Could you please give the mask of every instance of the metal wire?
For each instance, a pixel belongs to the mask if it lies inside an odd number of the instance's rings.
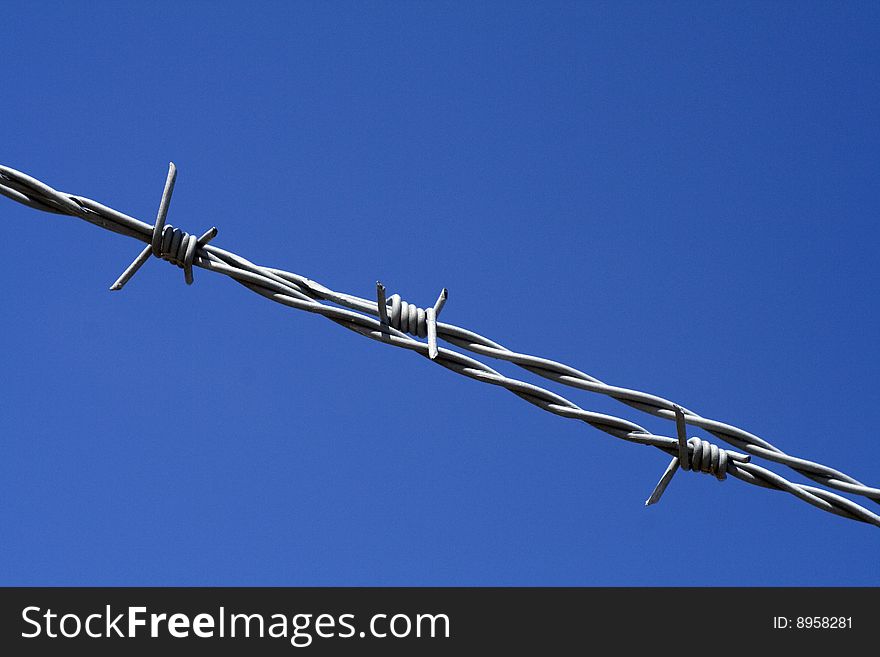
[[[164,223],[176,179],[176,167],[171,163],[156,222],[150,225],[85,197],[59,192],[33,177],[0,164],[0,194],[37,210],[78,217],[108,230],[140,240],[148,245],[110,288],[118,291],[153,254],[185,269],[187,284],[192,282],[192,266],[224,274],[262,296],[286,306],[322,315],[346,328],[377,341],[414,351],[455,372],[479,381],[504,388],[537,407],[563,417],[581,420],[608,434],[635,443],[651,445],[674,457],[647,504],[657,501],[678,467],[710,473],[722,480],[728,475],[758,486],[787,492],[824,511],[880,527],[880,517],[852,500],[823,488],[792,482],[774,472],[751,462],[751,454],[783,465],[827,487],[880,502],[880,491],[828,466],[789,455],[762,438],[737,427],[702,416],[661,397],[633,389],[612,386],[567,365],[552,360],[517,352],[474,332],[436,320],[447,296],[445,288],[432,308],[423,309],[402,301],[394,294],[388,308],[383,285],[377,284],[377,301],[334,291],[298,274],[254,264],[242,257],[207,243],[218,233],[214,227],[198,238]],[[550,390],[501,374],[484,363],[447,347],[437,347],[437,338],[470,352],[515,364],[539,376],[578,389],[606,395],[640,411],[677,422],[677,438],[659,436],[626,419],[586,410]],[[723,449],[695,437],[686,439],[686,425],[698,427],[746,453]],[[414,338],[428,336],[428,344]]]

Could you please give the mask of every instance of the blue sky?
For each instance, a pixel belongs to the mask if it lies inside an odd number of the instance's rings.
[[[877,278],[880,14],[875,3],[148,3],[74,3],[6,6],[0,31],[4,68],[2,163],[152,223],[170,159],[181,169],[168,221],[196,233],[218,225],[216,243],[256,262],[304,274],[335,289],[370,297],[377,278],[415,304],[430,305],[444,285],[451,291],[442,317],[516,349],[560,360],[611,383],[653,392],[767,438],[789,453],[828,464],[880,486]],[[0,198],[5,235],[0,484],[0,584],[121,585],[880,585],[880,530],[823,513],[785,494],[690,473],[677,475],[659,506],[642,506],[669,459],[657,450],[619,441],[584,424],[543,413],[503,390],[458,377],[418,356],[364,339],[323,319],[268,302],[225,278],[199,269],[190,288],[178,269],[152,259],[121,293],[107,289],[142,245],[70,217],[49,216]],[[668,436],[672,426],[607,399],[550,384],[584,408],[621,415]],[[498,369],[539,383],[532,375],[499,363]]]

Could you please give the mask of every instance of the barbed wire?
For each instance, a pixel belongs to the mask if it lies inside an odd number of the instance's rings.
[[[730,424],[710,419],[664,398],[640,391],[611,385],[560,362],[513,351],[475,332],[436,320],[448,296],[445,288],[432,308],[420,308],[393,294],[389,306],[384,285],[377,283],[377,298],[372,300],[336,291],[303,276],[279,269],[261,266],[209,243],[218,233],[213,227],[198,237],[165,223],[178,171],[171,163],[155,224],[151,225],[88,198],[61,192],[22,172],[0,164],[0,194],[37,210],[78,217],[101,227],[148,244],[110,288],[119,291],[152,255],[183,268],[187,285],[193,283],[193,266],[223,274],[276,303],[323,316],[350,330],[386,344],[411,350],[454,372],[479,381],[507,389],[524,400],[555,415],[580,420],[612,436],[635,443],[653,446],[674,457],[646,504],[657,502],[678,468],[711,474],[722,480],[728,475],[754,485],[787,492],[823,511],[880,527],[880,517],[852,500],[825,489],[789,481],[777,473],[751,462],[752,454],[786,466],[817,483],[880,503],[880,491],[828,466],[789,455],[762,438]],[[475,354],[510,362],[538,376],[570,387],[611,397],[637,410],[676,422],[676,437],[656,435],[629,420],[584,409],[568,399],[542,387],[504,375],[480,361],[452,349],[438,346],[438,339]],[[688,424],[704,430],[745,453],[733,451],[685,434]]]

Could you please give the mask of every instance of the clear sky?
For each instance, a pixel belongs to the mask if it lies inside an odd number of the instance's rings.
[[[762,436],[790,453],[836,467],[870,484],[880,485],[877,227],[880,138],[880,10],[876,3],[159,3],[9,3],[0,20],[2,163],[152,223],[170,159],[181,169],[168,221],[196,233],[218,225],[216,244],[265,265],[285,268],[346,292],[372,297],[377,278],[409,301],[429,306],[444,285],[451,291],[442,317],[516,349],[560,360],[611,383],[656,393]],[[270,303],[222,276],[198,269],[189,288],[178,269],[153,258],[121,293],[107,288],[143,245],[75,219],[41,213],[0,198],[4,278],[0,484],[0,584],[126,585],[880,585],[880,530],[821,512],[787,494],[691,473],[678,473],[659,506],[642,507],[669,459],[653,448],[622,442],[584,424],[543,413],[506,391],[460,377],[414,354],[364,339],[322,318]],[[587,409],[619,414],[667,436],[673,426],[605,398],[547,383]],[[542,383],[530,373],[489,361],[504,372]]]

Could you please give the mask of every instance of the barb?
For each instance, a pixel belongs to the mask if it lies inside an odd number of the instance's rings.
[[[427,336],[429,351],[429,359],[434,360],[438,357],[437,334],[437,316],[444,305],[448,295],[447,288],[443,289],[433,307],[424,309],[418,307],[401,300],[400,296],[396,294],[391,297],[391,310],[389,315],[384,285],[377,281],[377,309],[383,326],[390,326],[398,330],[423,338]]]
[[[165,223],[177,175],[177,169],[173,162],[169,162],[169,169],[155,224],[152,229],[150,242],[114,283],[110,288],[111,292],[120,290],[152,255],[166,260],[183,268],[186,284],[191,285],[193,281],[192,266],[196,251],[214,238],[218,232],[216,227],[212,227],[198,238],[183,231]]]
[[[152,254],[184,269],[186,282],[191,284],[193,265],[225,275],[266,298],[291,307],[324,316],[350,330],[386,344],[412,350],[457,373],[479,381],[504,388],[537,407],[560,416],[580,420],[615,437],[640,444],[651,445],[674,457],[648,502],[658,501],[678,467],[710,473],[721,479],[727,474],[753,485],[786,492],[826,512],[880,527],[880,516],[845,497],[822,488],[791,482],[774,472],[750,462],[751,454],[779,463],[825,486],[880,502],[880,491],[828,466],[791,456],[755,435],[731,425],[705,418],[661,397],[631,389],[612,386],[560,362],[515,352],[481,335],[436,319],[448,295],[444,288],[433,308],[421,309],[402,301],[398,295],[391,296],[390,316],[383,284],[377,283],[377,301],[334,291],[305,277],[279,269],[259,266],[237,255],[208,244],[218,233],[214,227],[198,238],[164,223],[176,179],[176,167],[171,163],[156,222],[152,226],[85,197],[60,192],[19,171],[0,165],[0,194],[38,210],[78,217],[101,227],[145,242],[147,246],[110,289],[120,289]],[[640,411],[677,422],[677,438],[655,435],[629,420],[585,410],[567,399],[546,389],[502,374],[470,356],[436,344],[438,339],[476,354],[511,362],[534,374],[571,387],[612,397]],[[747,453],[742,454],[714,446],[697,438],[686,439],[686,425],[697,426]],[[428,344],[415,339],[428,337]]]
[[[745,462],[749,460],[748,456],[717,447],[696,437],[688,439],[686,433],[686,423],[683,409],[676,404],[675,408],[678,443],[678,454],[674,456],[651,495],[645,503],[646,507],[658,502],[678,469],[699,471],[715,475],[718,480],[722,481],[726,479],[729,459]]]

